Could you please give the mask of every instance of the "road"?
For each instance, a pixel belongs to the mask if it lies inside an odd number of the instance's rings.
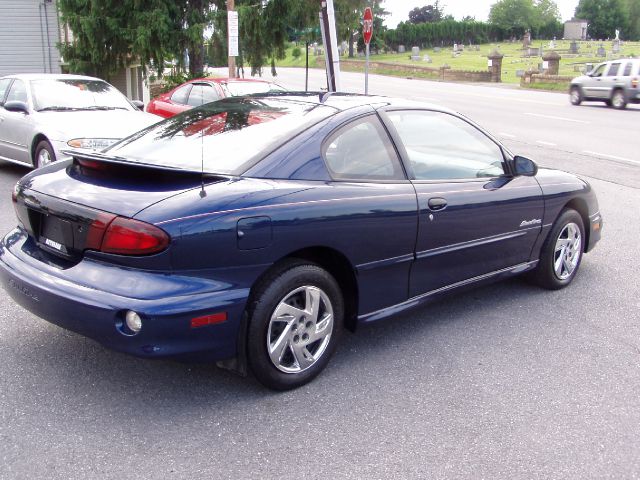
[[[640,116],[637,106],[622,113],[596,107],[571,108],[562,95],[461,85],[375,78],[371,83],[373,92],[423,96],[464,112],[508,140],[510,147],[543,163],[583,173],[597,191],[605,222],[602,242],[585,257],[578,276],[569,288],[554,292],[543,291],[517,279],[474,290],[346,335],[326,371],[309,385],[292,392],[272,393],[252,381],[209,366],[137,359],[107,350],[94,342],[51,325],[22,310],[0,292],[0,479],[168,478],[183,479],[283,479],[496,478],[523,479],[640,478],[640,287],[638,263],[640,165],[581,152],[588,149],[634,160],[639,143],[628,123]],[[0,231],[6,232],[16,224],[9,196],[14,183],[27,170],[7,164],[0,164]],[[588,124],[548,119],[525,113],[583,120]],[[600,129],[600,138],[616,138],[599,144],[590,136]],[[577,140],[583,127],[590,132]]]

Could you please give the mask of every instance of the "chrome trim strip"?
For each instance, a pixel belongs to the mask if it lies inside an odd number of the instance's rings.
[[[11,159],[6,157],[0,156],[0,160],[6,161],[12,163],[24,166],[33,167],[33,164],[25,162],[19,161],[20,160]]]
[[[366,314],[358,316],[358,321],[364,323],[375,321],[400,312],[418,305],[426,301],[432,296],[481,281],[486,280],[504,273],[509,273],[518,274],[535,267],[540,260],[534,260],[478,276],[451,284],[411,298],[401,303]]]
[[[3,140],[2,143],[7,144],[11,146],[19,147],[23,149],[26,149],[27,147],[26,145],[13,142],[7,140]]]
[[[403,255],[382,260],[379,260],[358,265],[355,266],[358,271],[364,271],[371,270],[377,268],[381,268],[405,262],[414,260],[414,253]]]
[[[473,240],[426,250],[417,253],[415,258],[421,259],[433,256],[465,249],[518,237],[525,235],[530,230],[534,229],[539,230],[541,227],[525,228],[521,230]]]
[[[156,223],[156,225],[162,225],[175,222],[177,221],[188,220],[216,215],[220,215],[244,211],[251,210],[256,210],[287,207],[309,204],[317,204],[333,202],[355,201],[373,199],[381,199],[397,197],[402,197],[415,198],[415,193],[411,193],[409,194],[375,195],[360,197],[355,197],[328,199],[313,200],[278,204],[260,205],[246,207],[234,209],[224,210],[199,214],[171,219]]]

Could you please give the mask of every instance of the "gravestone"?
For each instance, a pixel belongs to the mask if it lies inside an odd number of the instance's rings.
[[[524,75],[524,70],[516,70],[516,77],[523,77]]]
[[[418,61],[422,60],[421,59],[420,50],[418,46],[414,46],[413,48],[412,46],[412,51],[411,60]]]
[[[601,57],[606,57],[606,51],[603,44],[601,44],[598,48],[596,54],[596,56]]]
[[[572,54],[578,54],[579,52],[579,45],[575,40],[570,43],[569,53]]]
[[[612,51],[614,54],[618,54],[620,51],[620,41],[621,40],[617,39],[613,41]]]
[[[441,52],[441,47],[434,47],[434,52],[437,53]]]
[[[456,53],[458,52],[458,44],[456,43],[454,43],[453,48],[453,52]]]
[[[458,44],[458,50],[459,52],[463,52],[464,50],[464,44]]]
[[[529,47],[527,50],[527,56],[531,57],[534,56],[539,56],[540,54],[540,49],[535,47]]]
[[[426,53],[423,57],[423,61],[428,63],[432,63],[432,61],[431,57],[427,54]]]
[[[523,49],[527,49],[530,46],[531,42],[531,34],[529,30],[527,30],[524,35],[523,38]]]
[[[404,45],[399,45],[398,48],[398,53],[405,53],[406,50]]]

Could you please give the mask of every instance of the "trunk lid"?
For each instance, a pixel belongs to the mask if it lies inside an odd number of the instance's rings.
[[[40,249],[70,261],[78,261],[85,250],[99,248],[101,236],[108,224],[117,217],[132,218],[140,211],[156,203],[201,185],[203,177],[199,172],[169,171],[165,169],[120,162],[115,163],[87,158],[77,158],[72,161],[61,162],[42,169],[36,170],[19,181],[13,196],[16,213],[21,224]],[[219,181],[219,177],[210,176],[204,180],[208,183]]]

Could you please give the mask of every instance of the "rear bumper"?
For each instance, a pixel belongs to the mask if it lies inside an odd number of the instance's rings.
[[[0,284],[19,305],[49,322],[98,341],[109,348],[141,357],[184,357],[210,361],[227,359],[235,356],[240,321],[249,291],[225,282],[181,275],[126,269],[87,259],[68,269],[61,269],[37,260],[27,253],[29,249],[29,238],[17,228],[0,241]],[[122,325],[126,310],[135,310],[143,318],[143,327],[137,335],[128,334]],[[222,312],[227,313],[227,320],[222,323],[191,329],[191,319]],[[105,279],[120,278],[118,288],[110,288]],[[123,295],[122,291],[129,291],[131,296]]]

